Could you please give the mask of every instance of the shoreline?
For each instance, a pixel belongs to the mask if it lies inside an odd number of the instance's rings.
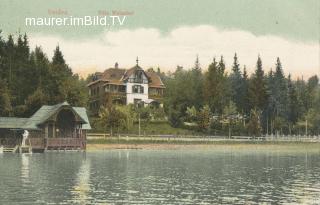
[[[87,151],[92,151],[115,150],[125,149],[140,150],[183,150],[187,149],[194,150],[204,149],[235,150],[264,150],[295,151],[315,151],[320,153],[320,143],[316,142],[252,142],[234,142],[230,143],[226,142],[222,143],[213,143],[209,144],[197,143],[192,144],[190,143],[129,143],[122,143],[124,142],[116,143],[87,143]]]

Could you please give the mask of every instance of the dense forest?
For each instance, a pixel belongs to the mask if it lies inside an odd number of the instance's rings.
[[[165,111],[172,126],[178,127],[183,126],[188,122],[195,125],[195,129],[198,129],[209,134],[221,134],[226,135],[232,130],[233,134],[240,135],[250,134],[256,136],[262,134],[320,134],[320,95],[319,80],[316,75],[311,77],[306,81],[301,78],[295,80],[289,75],[285,75],[279,58],[276,59],[274,68],[265,73],[260,56],[258,57],[255,70],[249,77],[245,66],[241,69],[238,59],[235,53],[231,71],[227,73],[223,55],[218,61],[214,59],[205,72],[201,68],[197,57],[194,68],[187,70],[177,67],[176,71],[164,77],[166,87],[165,106]]]
[[[50,105],[60,103],[67,100],[71,105],[78,106],[86,106],[88,98],[88,94],[85,81],[80,79],[78,75],[74,74],[69,66],[65,62],[63,55],[58,46],[56,48],[52,59],[50,60],[40,47],[36,47],[34,50],[30,50],[27,35],[18,35],[16,41],[12,35],[8,36],[7,41],[2,37],[0,31],[0,116],[6,116],[29,117],[44,104]]]
[[[245,66],[241,66],[235,53],[231,71],[227,73],[225,61],[222,56],[218,60],[214,58],[208,68],[201,68],[198,57],[192,69],[184,69],[178,66],[174,72],[162,73],[158,67],[157,73],[161,76],[166,87],[163,108],[154,109],[148,108],[136,109],[132,106],[118,106],[112,105],[108,108],[101,108],[100,119],[93,119],[105,128],[124,128],[128,130],[138,120],[137,116],[148,123],[153,119],[168,121],[172,127],[190,129],[204,134],[227,135],[250,135],[257,136],[263,134],[320,134],[320,93],[319,80],[316,75],[306,80],[285,75],[280,59],[276,59],[274,68],[266,72],[263,68],[262,59],[258,57],[255,70],[249,77]],[[10,34],[6,40],[0,34],[0,116],[28,117],[45,104],[50,105],[67,101],[74,106],[87,106],[89,98],[85,80],[74,74],[65,61],[58,45],[54,51],[53,59],[49,59],[39,46],[32,51],[29,46],[27,35],[18,35],[16,39]]]

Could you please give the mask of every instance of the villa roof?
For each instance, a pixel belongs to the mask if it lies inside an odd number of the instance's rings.
[[[159,75],[155,72],[145,72],[139,65],[135,65],[135,66],[127,70],[123,68],[112,68],[106,69],[103,73],[99,73],[98,79],[94,80],[87,85],[90,86],[98,82],[104,81],[104,84],[113,84],[124,85],[124,81],[136,71],[139,70],[143,70],[147,76],[149,81],[149,86],[152,87],[165,88],[165,87]]]
[[[72,107],[66,102],[55,105],[45,105],[43,106],[35,113],[29,118],[20,118],[4,117],[0,117],[0,128],[15,129],[31,129],[33,130],[40,129],[39,126],[45,122],[59,110],[64,106],[69,107],[74,111],[76,115],[78,115],[81,120],[83,124],[82,129],[91,129],[91,128],[86,111],[86,109],[82,107]]]
[[[161,79],[157,73],[153,71],[149,71],[151,72],[146,72],[147,75],[151,81],[151,83],[149,83],[149,86],[152,87],[165,88],[165,87]]]

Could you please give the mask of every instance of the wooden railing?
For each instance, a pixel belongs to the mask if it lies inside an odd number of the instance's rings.
[[[32,147],[33,148],[39,148],[37,149],[44,148],[45,146],[45,139],[41,137],[36,137],[38,138],[28,138],[27,142],[25,143],[28,145]]]
[[[47,141],[47,147],[49,147],[54,148],[52,147],[61,148],[83,148],[84,146],[84,140],[81,138],[48,138]]]
[[[47,138],[47,139],[38,137],[40,138],[28,138],[26,144],[31,146],[34,149],[43,149],[47,148],[54,149],[59,149],[70,148],[74,149],[76,148],[85,149],[86,145],[86,140],[83,138]]]

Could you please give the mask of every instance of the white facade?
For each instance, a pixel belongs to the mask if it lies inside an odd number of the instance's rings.
[[[130,83],[126,83],[126,92],[127,104],[134,104],[135,100],[140,100],[146,103],[150,102],[149,101],[148,96],[148,84]],[[142,86],[143,88],[143,93],[134,93],[133,90],[133,86],[136,86],[134,85]]]
[[[145,103],[149,103],[150,101],[148,98],[148,79],[144,72],[143,71],[139,71],[141,72],[141,75],[139,75],[139,80],[137,77],[137,73],[133,73],[128,79],[126,83],[126,98],[127,104],[133,104],[137,101],[142,101]]]

